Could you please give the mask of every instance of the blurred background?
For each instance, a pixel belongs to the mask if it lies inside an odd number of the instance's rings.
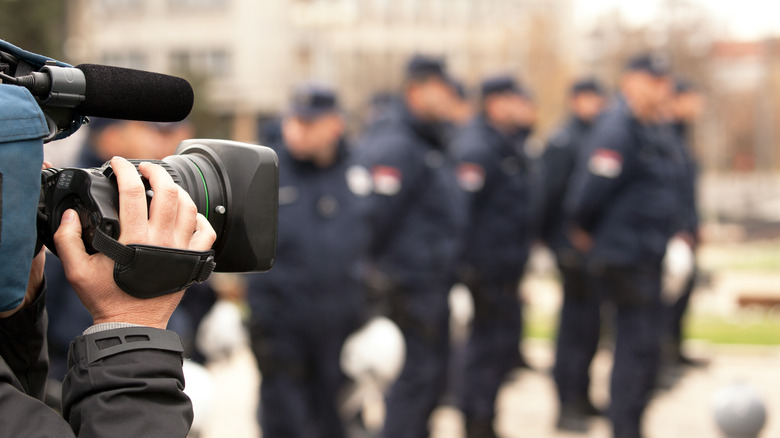
[[[511,72],[535,94],[540,116],[534,135],[539,153],[551,130],[564,118],[568,86],[577,76],[594,75],[613,87],[625,59],[643,49],[661,50],[671,58],[675,73],[696,83],[707,96],[706,109],[695,127],[694,147],[701,170],[699,193],[703,230],[700,264],[703,272],[688,320],[689,347],[715,359],[691,390],[700,399],[677,395],[677,404],[705,406],[716,387],[742,375],[760,389],[769,402],[769,436],[780,436],[779,406],[780,380],[775,378],[780,359],[780,163],[780,3],[763,0],[648,0],[641,2],[610,0],[26,0],[0,0],[0,37],[20,47],[73,64],[99,63],[179,75],[190,79],[197,99],[191,117],[197,136],[256,142],[262,125],[284,110],[293,83],[310,78],[331,82],[339,91],[354,133],[359,131],[374,93],[398,90],[405,61],[414,53],[445,55],[450,71],[468,87],[475,87],[486,73]],[[529,305],[528,336],[543,346],[553,338],[560,297],[553,261],[540,251],[522,290]],[[552,361],[550,349],[529,344],[530,356],[542,370]],[[47,157],[67,163],[69,142],[48,144]],[[550,390],[540,379],[515,382],[517,392]],[[659,436],[712,436],[698,422],[689,432],[669,432]],[[541,421],[533,409],[524,411],[528,421]],[[666,414],[650,414],[659,425]]]
[[[780,5],[758,0],[656,0],[637,3],[608,0],[185,0],[35,0],[0,0],[2,38],[26,49],[76,64],[99,63],[186,76],[194,85],[197,101],[192,116],[198,135],[256,142],[258,126],[284,108],[292,84],[309,77],[337,85],[355,131],[359,129],[373,94],[398,88],[405,60],[413,53],[444,55],[454,76],[473,88],[486,73],[511,72],[536,94],[540,117],[534,134],[539,146],[562,117],[568,83],[577,76],[592,74],[612,85],[626,57],[642,49],[657,49],[670,55],[677,74],[693,81],[708,95],[708,107],[695,129],[695,149],[703,171],[701,202],[705,218],[718,222],[740,222],[748,236],[773,237],[775,229],[762,223],[780,221],[780,195],[775,173],[780,167],[780,24]]]

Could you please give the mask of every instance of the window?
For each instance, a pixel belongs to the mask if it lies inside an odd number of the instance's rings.
[[[168,5],[170,10],[180,12],[180,11],[197,10],[208,10],[208,11],[220,9],[225,9],[229,4],[231,0],[168,0]]]
[[[185,50],[175,51],[169,54],[169,59],[170,69],[175,72],[182,74],[194,74],[203,75],[207,77],[223,77],[230,76],[232,72],[231,59],[229,52],[223,49],[216,49],[212,50],[190,51]]]
[[[139,52],[119,52],[113,53],[109,52],[103,54],[101,57],[101,63],[113,66],[143,70],[147,69],[147,60],[145,55]]]

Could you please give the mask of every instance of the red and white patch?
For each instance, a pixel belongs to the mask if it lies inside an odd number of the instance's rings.
[[[379,194],[390,196],[396,195],[400,192],[402,185],[402,172],[397,168],[389,166],[380,166],[382,165],[372,167],[372,176],[374,188],[374,191]]]
[[[597,149],[592,155],[588,164],[588,168],[591,173],[595,175],[611,179],[616,178],[622,173],[623,159],[622,155],[619,152],[603,148],[601,149]]]
[[[457,177],[459,185],[464,191],[471,192],[478,192],[484,187],[485,179],[485,171],[483,167],[477,164],[471,163],[463,163],[458,166],[457,173]]]

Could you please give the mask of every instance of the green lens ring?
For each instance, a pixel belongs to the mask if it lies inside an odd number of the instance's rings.
[[[206,211],[205,215],[206,219],[208,219],[210,210],[209,201],[209,196],[208,189],[205,178],[201,170],[195,161],[188,157],[186,158],[193,163],[198,171],[202,181],[206,198]]]

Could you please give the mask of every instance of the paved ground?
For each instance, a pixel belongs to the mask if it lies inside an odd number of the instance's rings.
[[[755,389],[767,407],[767,422],[760,438],[780,438],[780,347],[720,346],[689,342],[684,347],[693,355],[712,359],[709,367],[687,371],[671,388],[659,391],[646,412],[645,433],[650,438],[715,438],[720,436],[713,415],[713,402],[716,392],[728,385],[740,380]],[[537,371],[521,371],[503,387],[499,396],[497,428],[504,438],[606,438],[610,436],[608,423],[603,419],[594,420],[588,435],[558,434],[553,429],[556,412],[553,383],[548,373],[553,361],[553,350],[550,342],[539,339],[527,339],[523,346],[526,356]],[[228,359],[208,365],[214,384],[214,394],[210,417],[200,416],[205,425],[199,438],[235,437],[258,438],[260,434],[254,420],[254,415],[260,378],[250,352],[244,347]],[[697,292],[692,303],[692,310],[717,315],[732,315],[738,312],[736,304],[739,294],[747,290],[755,293],[777,295],[780,276],[773,271],[765,274],[720,272],[709,289]],[[560,303],[560,293],[556,282],[547,275],[529,277],[523,288],[524,296],[531,304],[532,311],[554,315]],[[612,354],[605,348],[598,353],[593,366],[593,398],[601,406],[607,405]],[[432,418],[433,438],[459,438],[463,436],[462,418],[457,410],[450,407],[440,407]],[[367,403],[371,410],[369,418],[381,417],[381,403]]]
[[[737,381],[743,381],[755,389],[763,399],[767,408],[768,420],[761,438],[780,437],[780,378],[776,375],[780,369],[780,347],[737,347],[719,348],[711,346],[689,344],[688,348],[700,356],[706,355],[712,359],[710,367],[690,371],[671,389],[659,392],[647,411],[645,430],[649,438],[667,438],[716,437],[720,436],[713,419],[712,408],[714,395],[720,388]],[[601,419],[594,420],[589,435],[559,434],[553,430],[555,406],[552,382],[546,372],[552,362],[552,349],[548,342],[533,340],[526,342],[525,349],[530,361],[539,371],[521,371],[503,387],[499,397],[498,429],[506,438],[535,437],[568,438],[583,437],[596,438],[609,437],[608,423]],[[231,359],[210,365],[216,389],[212,414],[201,437],[206,438],[226,437],[251,438],[260,437],[253,420],[259,377],[254,368],[253,358],[247,350],[240,350]],[[442,407],[433,415],[434,438],[457,438],[462,436],[462,420],[458,411],[449,407]],[[611,357],[609,351],[603,350],[598,355],[594,364],[593,396],[596,402],[606,403]]]

